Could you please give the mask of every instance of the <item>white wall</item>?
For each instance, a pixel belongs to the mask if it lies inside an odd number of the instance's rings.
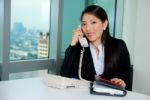
[[[132,64],[134,65],[134,69],[133,84],[133,91],[142,93],[150,95],[150,81],[149,77],[150,77],[150,56],[150,12],[149,14],[150,8],[150,0],[125,0],[124,24],[123,31],[123,38],[126,42],[130,52]]]
[[[133,60],[134,48],[134,36],[136,29],[136,24],[137,8],[137,0],[125,0],[124,3],[125,4],[124,7],[124,16],[123,20],[124,18],[123,25],[123,32],[122,36],[126,43],[129,50],[131,61],[132,65],[133,64]]]
[[[133,87],[135,91],[142,91],[140,92],[148,94],[150,95],[150,64],[150,12],[150,0],[138,0],[137,17],[137,23],[135,37],[135,41],[134,54],[134,58],[133,63],[134,61],[134,66],[136,67],[134,73],[134,82]]]

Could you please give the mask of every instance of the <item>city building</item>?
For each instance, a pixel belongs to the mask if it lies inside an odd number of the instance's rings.
[[[42,32],[41,31],[40,36],[38,43],[38,58],[47,58],[48,57],[49,45],[49,33],[47,32]]]

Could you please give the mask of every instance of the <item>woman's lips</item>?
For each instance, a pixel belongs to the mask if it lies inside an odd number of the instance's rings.
[[[91,33],[87,33],[88,38],[89,37],[91,37],[96,33],[94,32],[89,32]]]

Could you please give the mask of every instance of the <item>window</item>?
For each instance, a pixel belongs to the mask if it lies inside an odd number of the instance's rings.
[[[9,59],[12,60],[25,60],[41,58],[48,58],[49,44],[49,31],[50,25],[49,27],[50,19],[50,0],[11,0],[11,21],[10,40],[10,50]]]
[[[0,0],[1,8],[0,15],[2,15],[0,19],[2,27],[0,25],[0,32],[2,32],[1,38],[3,38],[1,47],[2,46],[3,47],[2,52],[3,59],[2,60],[2,80],[4,80],[13,79],[16,75],[21,76],[20,74],[25,75],[28,73],[36,75],[35,73],[38,73],[38,75],[44,75],[48,73],[48,71],[52,73],[56,73],[55,72],[56,67],[54,66],[57,61],[58,54],[59,54],[57,50],[58,50],[57,45],[59,45],[57,41],[59,36],[60,27],[58,23],[59,19],[60,9],[59,9],[61,4],[62,4],[60,0],[48,0]]]

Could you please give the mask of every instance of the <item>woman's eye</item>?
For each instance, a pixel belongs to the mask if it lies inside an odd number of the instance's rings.
[[[87,24],[82,24],[82,26],[85,26]]]
[[[93,24],[97,23],[95,22],[95,21],[91,23]]]

